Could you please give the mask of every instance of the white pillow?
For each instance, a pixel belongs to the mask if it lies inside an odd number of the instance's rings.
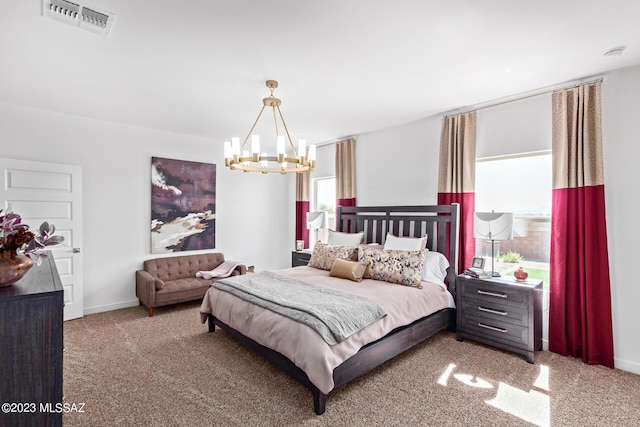
[[[364,236],[364,232],[356,233],[346,233],[329,230],[327,245],[348,246],[356,246],[362,243]]]
[[[425,281],[445,286],[444,279],[446,278],[447,270],[450,264],[446,257],[441,253],[433,251],[428,251],[426,253],[422,271],[421,272],[421,277],[423,281]]]
[[[388,232],[385,242],[384,246],[384,250],[399,250],[410,251],[425,250],[427,243],[427,235],[422,238],[402,237],[397,237]]]

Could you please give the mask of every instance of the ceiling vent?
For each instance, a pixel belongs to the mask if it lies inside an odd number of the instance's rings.
[[[43,11],[42,9],[43,16],[58,20],[99,34],[108,35],[114,21],[115,15],[98,9],[92,6],[87,5],[64,0],[42,0]]]

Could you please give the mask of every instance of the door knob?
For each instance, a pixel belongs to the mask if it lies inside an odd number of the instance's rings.
[[[73,253],[79,253],[81,252],[80,248],[73,248]]]

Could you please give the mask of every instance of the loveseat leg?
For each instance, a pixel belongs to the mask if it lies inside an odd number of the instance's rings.
[[[153,317],[153,313],[154,315],[153,310],[154,310],[153,307],[149,307],[148,310],[149,317]]]

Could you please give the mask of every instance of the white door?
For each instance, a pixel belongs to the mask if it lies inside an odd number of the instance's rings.
[[[64,242],[60,245],[50,247],[64,290],[64,320],[82,317],[83,313],[82,262],[82,195],[81,168],[77,166],[0,158],[0,205],[5,211],[9,210],[21,215],[23,221],[33,229],[37,229],[43,221],[55,224],[55,234],[64,236]]]

